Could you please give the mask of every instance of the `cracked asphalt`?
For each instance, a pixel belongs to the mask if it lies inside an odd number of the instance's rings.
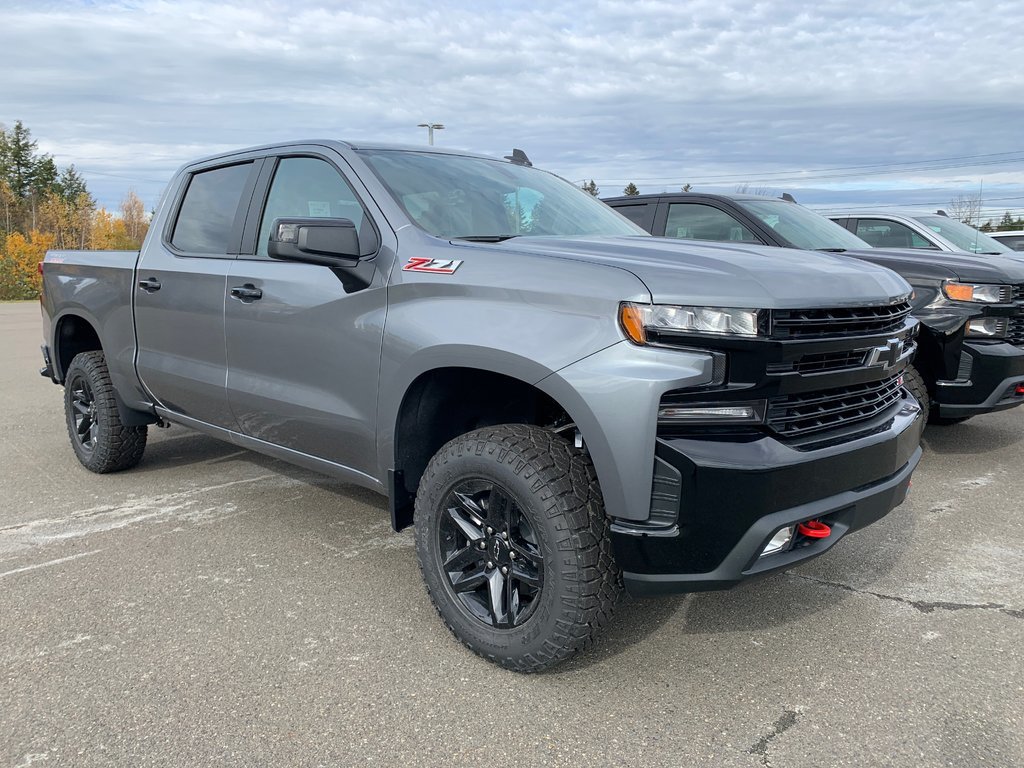
[[[529,678],[506,672],[470,655],[441,625],[422,588],[409,533],[390,533],[383,498],[177,428],[153,431],[143,463],[131,472],[95,477],[77,465],[66,437],[59,389],[38,376],[39,306],[23,303],[0,307],[0,766],[505,766],[773,766],[1024,766],[1024,478],[1021,457],[1024,410],[985,416],[956,427],[928,427],[925,454],[908,501],[881,522],[846,538],[821,559],[733,590],[622,604],[611,629],[591,652],[557,670]]]

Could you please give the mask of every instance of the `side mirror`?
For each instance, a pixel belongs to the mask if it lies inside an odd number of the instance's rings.
[[[360,255],[359,239],[355,225],[351,220],[340,218],[278,218],[272,222],[268,247],[268,254],[271,258],[309,263],[332,267],[351,267],[358,263]]]

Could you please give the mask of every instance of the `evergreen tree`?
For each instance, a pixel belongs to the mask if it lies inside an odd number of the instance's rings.
[[[599,193],[599,189],[594,180],[592,179],[582,185],[582,189],[586,192],[595,197],[597,197]]]
[[[84,178],[77,172],[73,164],[72,164],[61,173],[55,185],[55,190],[59,196],[69,203],[77,201],[81,195],[88,195],[91,201],[91,196],[88,192]]]
[[[640,194],[639,190],[633,182],[629,182],[623,191],[624,195],[629,196],[636,196]]]

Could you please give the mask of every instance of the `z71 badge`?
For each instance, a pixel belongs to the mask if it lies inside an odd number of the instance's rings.
[[[423,257],[412,257],[402,268],[403,271],[410,271],[431,273],[438,274],[453,274],[463,262],[462,260],[434,259]]]

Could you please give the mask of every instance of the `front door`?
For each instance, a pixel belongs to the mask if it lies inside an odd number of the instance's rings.
[[[272,222],[281,216],[351,218],[366,243],[373,232],[364,206],[336,165],[322,156],[280,157],[261,214],[254,254],[240,255],[230,268],[225,315],[228,371],[227,386],[229,402],[243,434],[373,475],[376,465],[375,415],[386,300],[385,275],[376,270],[368,287],[343,281],[344,274],[329,267],[270,259],[267,255],[267,243]]]

